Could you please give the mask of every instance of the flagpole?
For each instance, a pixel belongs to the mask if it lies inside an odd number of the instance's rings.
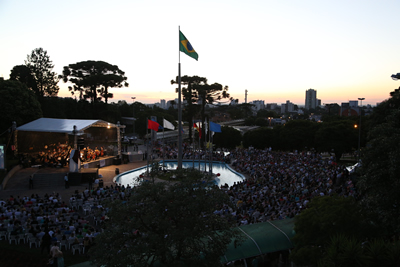
[[[195,157],[195,148],[194,150],[195,143],[194,139],[195,135],[195,131],[193,128],[193,137],[191,138],[192,140],[192,154],[193,152],[192,157],[193,170],[195,167],[194,165],[196,164],[194,163]],[[194,118],[192,118],[193,124],[194,122]]]
[[[146,149],[147,157],[146,155],[147,165],[147,178],[149,175],[149,148],[148,150],[149,146],[149,138],[151,134],[149,135],[148,136],[148,137],[146,141]],[[147,118],[146,123],[146,130],[147,128],[146,132],[148,133],[148,118],[146,117]]]
[[[180,48],[178,44],[179,63],[178,64],[178,169],[182,169],[182,121],[181,94],[181,72],[180,53]],[[180,27],[179,25],[179,30],[178,35],[180,32]],[[179,35],[178,38],[179,40]]]
[[[164,116],[163,118],[163,161],[162,170],[164,170],[165,160],[165,142],[164,129],[165,131],[164,122]]]

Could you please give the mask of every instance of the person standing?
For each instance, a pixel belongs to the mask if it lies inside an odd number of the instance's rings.
[[[29,180],[29,189],[33,189],[33,175],[30,175]]]
[[[43,250],[47,250],[47,252],[48,254],[50,250],[51,240],[52,239],[47,229],[46,228],[45,234],[42,236],[41,241],[41,255],[43,252]]]
[[[69,188],[69,183],[68,174],[67,172],[64,178],[65,183],[65,187],[66,189]]]

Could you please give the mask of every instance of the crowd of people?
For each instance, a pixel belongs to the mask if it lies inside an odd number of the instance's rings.
[[[232,162],[231,167],[246,176],[246,180],[235,183],[231,186],[220,186],[228,194],[237,209],[231,211],[236,217],[238,225],[242,225],[279,219],[292,218],[306,208],[308,202],[315,197],[336,194],[344,196],[356,196],[357,192],[346,168],[335,163],[332,158],[323,158],[321,154],[314,152],[274,152],[269,149],[265,150],[247,149],[238,149],[231,152],[229,156]],[[221,213],[226,212],[220,209]]]
[[[214,212],[221,215],[229,213],[235,216],[237,226],[262,222],[292,218],[301,212],[314,197],[336,194],[346,197],[357,197],[357,192],[348,172],[344,166],[336,164],[332,157],[324,157],[315,151],[301,152],[277,152],[270,149],[261,150],[253,149],[236,149],[227,154],[221,151],[213,153],[213,160],[229,162],[231,167],[236,171],[245,175],[246,179],[230,185],[221,185],[221,189],[228,195],[233,204],[233,208],[228,208],[227,204]],[[42,197],[35,195],[20,197],[11,196],[7,199],[0,201],[0,232],[6,232],[8,237],[24,235],[28,243],[34,239],[39,241],[43,250],[55,255],[61,255],[58,251],[49,252],[52,243],[60,247],[61,243],[66,243],[70,246],[78,245],[87,250],[101,231],[102,224],[107,218],[107,209],[102,206],[103,199],[128,201],[133,189],[129,186],[114,185],[110,187],[99,187],[86,189],[81,192],[77,191],[69,198],[69,203],[65,203],[58,194],[46,194]],[[183,159],[208,159],[209,153],[202,151],[194,151],[185,143],[183,151]],[[172,146],[158,147],[159,158],[165,157],[167,159],[176,159],[178,152],[177,148]]]
[[[51,259],[52,262],[57,261],[60,265],[63,260],[61,249],[74,248],[74,246],[83,252],[89,248],[93,243],[96,236],[100,233],[100,229],[93,225],[93,220],[89,214],[86,216],[81,207],[71,205],[64,202],[58,193],[41,195],[33,194],[31,196],[17,197],[11,196],[7,199],[0,200],[0,235],[8,239],[9,241],[13,240],[17,243],[23,242],[30,245],[40,246],[41,253],[47,253]],[[75,192],[75,197],[83,195],[83,193]]]

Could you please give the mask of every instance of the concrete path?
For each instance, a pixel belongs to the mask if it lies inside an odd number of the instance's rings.
[[[59,168],[49,168],[26,168],[22,169],[12,176],[3,190],[0,190],[0,199],[4,200],[10,197],[10,195],[17,197],[29,196],[33,194],[38,194],[39,196],[43,196],[47,193],[49,194],[55,192],[61,194],[62,200],[69,204],[69,199],[76,190],[83,191],[89,184],[82,184],[78,186],[70,186],[67,190],[63,183],[55,183],[48,186],[35,186],[35,180],[33,183],[33,189],[29,189],[29,179],[30,175],[35,174],[39,175],[41,174],[54,175],[55,180],[69,171],[69,167]],[[148,161],[139,161],[141,162],[136,162],[118,165],[112,165],[100,168],[99,167],[99,172],[103,177],[104,187],[107,186],[114,185],[113,178],[116,176],[115,171],[117,167],[120,173],[141,167],[146,165]]]

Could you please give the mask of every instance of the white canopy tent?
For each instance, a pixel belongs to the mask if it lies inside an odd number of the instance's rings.
[[[15,138],[15,142],[16,146],[15,153],[18,154],[18,131],[33,132],[59,133],[69,135],[82,135],[83,131],[91,127],[117,128],[118,151],[118,155],[120,156],[121,150],[121,144],[120,129],[125,127],[125,125],[120,125],[119,122],[116,124],[111,123],[101,120],[70,119],[42,118],[36,120],[21,126],[16,129]],[[76,137],[75,139],[74,146],[76,146]]]

